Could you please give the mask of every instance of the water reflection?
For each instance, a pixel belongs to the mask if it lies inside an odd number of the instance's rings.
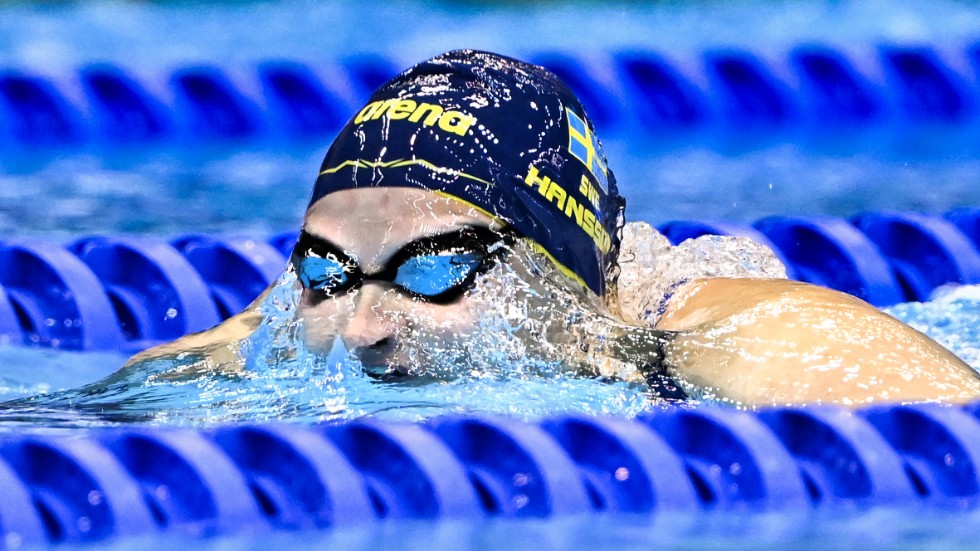
[[[476,282],[466,301],[474,323],[467,331],[445,332],[440,321],[414,310],[412,319],[395,320],[405,371],[381,378],[338,338],[322,343],[322,321],[303,308],[304,290],[293,269],[287,269],[254,310],[260,320],[254,332],[237,342],[186,350],[164,357],[149,359],[81,388],[8,402],[3,413],[4,425],[86,426],[121,423],[184,424],[199,425],[230,421],[289,420],[304,423],[371,416],[415,420],[448,413],[503,413],[530,419],[563,412],[635,415],[657,404],[641,370],[661,335],[625,322],[582,289],[570,283],[557,267],[530,244],[520,239],[507,246],[507,262],[498,263]],[[649,315],[649,305],[643,305],[651,291],[705,272],[771,275],[781,268],[768,251],[756,247],[756,257],[748,257],[742,241],[706,239],[674,249],[646,224],[630,224],[625,231],[620,300],[623,317]],[[738,247],[743,252],[739,262],[724,265],[689,263],[679,272],[674,257],[725,258],[721,251]]]

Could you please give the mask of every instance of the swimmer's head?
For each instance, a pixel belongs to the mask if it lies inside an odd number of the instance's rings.
[[[435,365],[477,365],[488,356],[555,358],[551,342],[570,344],[578,304],[596,305],[596,297],[610,298],[624,204],[584,109],[565,85],[545,69],[486,52],[455,51],[430,59],[400,74],[380,88],[339,134],[323,162],[292,263],[303,290],[299,307],[307,349],[323,354],[339,343],[373,375],[432,373]]]
[[[615,268],[624,205],[592,125],[574,94],[552,73],[543,68],[491,53],[464,50],[449,52],[416,65],[382,86],[341,132],[326,155],[310,201],[311,208],[324,197],[339,191],[361,188],[416,188],[433,191],[480,211],[496,223],[537,244],[565,274],[602,297],[607,291],[607,281]]]

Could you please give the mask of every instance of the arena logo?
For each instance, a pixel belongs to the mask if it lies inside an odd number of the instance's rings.
[[[436,126],[443,131],[463,136],[477,121],[476,117],[458,111],[446,110],[438,104],[419,102],[409,99],[389,99],[370,103],[362,109],[354,119],[356,124],[379,119],[386,115],[391,120],[407,120],[416,124],[420,123],[424,127]]]

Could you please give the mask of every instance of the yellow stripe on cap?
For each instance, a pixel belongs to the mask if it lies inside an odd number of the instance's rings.
[[[333,174],[347,167],[376,169],[379,168],[396,168],[415,165],[422,166],[440,174],[445,174],[458,176],[479,182],[492,187],[493,183],[483,179],[458,170],[445,167],[441,167],[423,159],[401,159],[385,162],[377,161],[375,162],[362,159],[355,160],[347,160],[334,167],[326,169],[320,172],[320,176],[329,174]]]
[[[581,277],[555,258],[551,253],[536,241],[531,238],[522,235],[522,238],[529,242],[534,250],[542,254],[548,258],[562,274],[571,279],[586,289],[592,292],[586,282]],[[466,200],[443,191],[434,191],[439,195],[456,201],[466,205],[489,217],[503,228],[507,228],[510,225],[498,217],[482,208]]]
[[[336,166],[321,171],[319,175],[333,174],[345,168],[394,168],[415,165],[422,166],[441,174],[457,175],[466,178],[491,186],[493,183],[461,171],[445,167],[441,167],[423,159],[401,159],[385,162],[358,159],[345,161]],[[529,242],[534,250],[544,255],[564,275],[586,289],[591,290],[583,278],[562,263],[550,252],[538,242],[526,236],[521,236]],[[478,205],[444,191],[430,190],[439,195],[459,202],[482,213],[504,228],[510,225]]]

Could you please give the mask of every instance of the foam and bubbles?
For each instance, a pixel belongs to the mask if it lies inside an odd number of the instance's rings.
[[[336,338],[317,351],[306,347],[306,320],[299,314],[302,292],[291,269],[286,271],[261,302],[257,314],[263,320],[248,339],[210,349],[192,349],[164,358],[150,359],[87,386],[10,403],[3,415],[6,424],[83,425],[141,422],[156,424],[198,425],[239,420],[287,420],[305,423],[366,416],[413,420],[449,413],[498,413],[534,418],[561,413],[636,415],[656,404],[639,370],[644,350],[655,350],[656,332],[635,332],[632,355],[615,351],[614,340],[636,328],[613,317],[590,295],[570,287],[554,266],[520,240],[508,259],[479,280],[469,300],[477,314],[475,327],[459,335],[441,333],[432,319],[402,320],[398,341],[412,359],[407,376],[377,378]],[[622,279],[624,310],[646,312],[648,303],[660,301],[656,294],[681,281],[711,275],[758,277],[782,275],[781,267],[768,250],[733,239],[702,238],[673,248],[647,224],[629,224],[626,228]]]
[[[442,334],[434,320],[417,319],[404,325],[398,340],[409,349],[408,373],[400,377],[377,377],[335,338],[323,350],[306,347],[307,321],[299,313],[302,294],[294,274],[288,269],[260,303],[258,329],[236,346],[223,345],[222,351],[191,349],[167,358],[150,360],[75,390],[62,390],[80,383],[79,377],[62,379],[49,370],[30,375],[26,367],[34,363],[71,367],[83,374],[87,362],[104,371],[106,362],[121,362],[121,357],[0,347],[0,357],[6,361],[4,396],[13,397],[48,391],[39,397],[7,402],[0,423],[5,429],[44,428],[130,423],[202,425],[232,421],[280,420],[304,423],[368,416],[411,421],[451,413],[505,414],[530,419],[563,413],[636,415],[657,405],[639,371],[644,351],[652,350],[657,334],[616,319],[588,296],[565,285],[553,265],[519,242],[506,263],[501,263],[479,281],[470,298],[480,313],[473,328],[458,335]],[[674,247],[646,224],[630,224],[625,227],[620,299],[625,316],[647,321],[664,290],[697,277],[782,277],[782,267],[768,250],[737,239],[700,238]],[[940,289],[931,302],[902,304],[885,311],[934,338],[980,370],[980,286]],[[632,330],[639,353],[623,354],[613,343]]]
[[[675,247],[666,238],[645,222],[633,222],[624,227],[619,261],[621,272],[618,280],[620,308],[625,319],[655,325],[659,319],[665,298],[682,284],[697,278],[727,277],[732,278],[786,278],[786,269],[768,248],[742,237],[708,235],[684,241]]]
[[[975,285],[967,286],[951,286],[938,288],[933,294],[932,300],[924,303],[907,303],[885,308],[886,312],[924,333],[955,353],[976,370],[980,372],[980,286]]]

